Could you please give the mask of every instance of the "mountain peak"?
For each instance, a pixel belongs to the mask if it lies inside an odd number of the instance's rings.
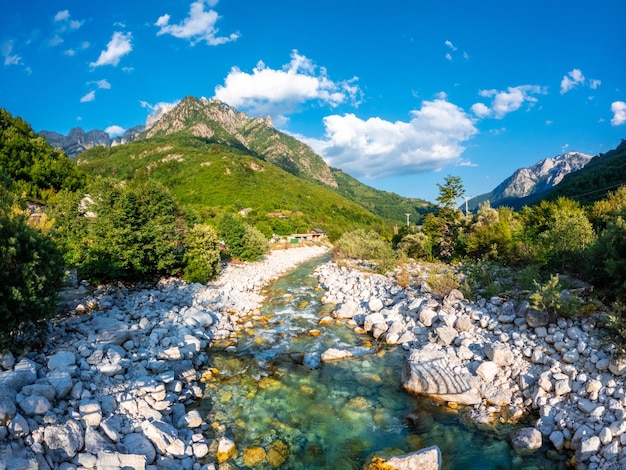
[[[518,169],[494,189],[490,192],[468,200],[468,207],[472,210],[476,209],[482,202],[489,200],[493,207],[506,204],[515,206],[515,200],[520,200],[524,198],[526,202],[530,202],[528,198],[540,197],[562,181],[565,176],[584,167],[594,157],[575,151],[571,151],[566,153],[543,159],[528,167]]]

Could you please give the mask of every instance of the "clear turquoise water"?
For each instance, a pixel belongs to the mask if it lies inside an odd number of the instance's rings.
[[[532,456],[517,457],[509,445],[513,427],[506,426],[484,429],[465,423],[461,413],[408,394],[400,386],[400,376],[404,354],[401,348],[376,346],[368,336],[356,334],[344,324],[321,326],[319,320],[329,309],[321,304],[322,293],[312,272],[321,259],[305,264],[269,287],[266,292],[268,300],[262,312],[264,317],[246,334],[240,335],[237,354],[214,348],[211,352],[211,365],[215,372],[207,384],[205,397],[200,405],[208,420],[236,442],[238,455],[228,461],[230,468],[245,469],[244,456],[246,448],[261,447],[267,452],[278,440],[287,445],[288,455],[279,469],[361,469],[372,457],[407,453],[433,445],[441,447],[444,470],[564,468],[562,462],[547,459],[545,449]],[[319,365],[319,355],[330,347],[353,350],[357,358]],[[254,468],[275,468],[266,460]],[[319,336],[310,335],[310,330],[319,330]]]

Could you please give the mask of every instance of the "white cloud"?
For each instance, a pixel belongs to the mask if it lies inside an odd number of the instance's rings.
[[[140,106],[147,109],[151,112],[146,119],[145,127],[148,129],[154,125],[160,118],[172,109],[178,104],[180,100],[169,103],[165,102],[159,102],[153,105],[145,101],[140,101]]]
[[[75,56],[76,52],[75,50],[70,48],[64,51],[63,54],[71,57]]]
[[[12,65],[16,65],[21,64],[22,60],[20,56],[16,54],[13,54],[13,40],[6,40],[0,48],[0,52],[4,60],[4,65],[7,66]]]
[[[126,130],[120,126],[116,125],[114,125],[107,127],[104,131],[111,137],[122,135]]]
[[[110,65],[117,66],[121,57],[132,51],[132,46],[131,42],[132,38],[132,34],[130,33],[114,32],[111,40],[108,44],[106,49],[101,52],[97,61],[90,63],[91,68],[105,65]]]
[[[622,101],[616,101],[611,104],[611,111],[615,114],[611,120],[611,126],[618,126],[626,123],[626,103]]]
[[[80,100],[81,103],[88,102],[95,100],[95,92],[96,91],[92,90],[82,97]]]
[[[61,36],[57,35],[53,36],[48,42],[48,45],[51,47],[55,47],[58,45],[62,44],[64,41],[64,40]]]
[[[358,106],[362,90],[356,85],[357,77],[345,81],[335,82],[329,78],[325,68],[315,66],[311,60],[294,50],[291,54],[291,61],[280,70],[271,69],[260,60],[250,74],[233,67],[225,79],[225,83],[215,88],[215,98],[225,102],[236,108],[245,110],[254,115],[269,114],[277,122],[285,121],[285,115],[297,111],[298,107],[306,102],[315,101],[334,107],[347,103]]]
[[[205,4],[210,8],[216,5],[218,1],[197,0],[190,5],[189,16],[178,24],[169,24],[171,18],[169,14],[165,14],[159,17],[155,25],[160,28],[156,35],[169,34],[178,38],[190,40],[192,45],[204,40],[209,45],[215,46],[239,39],[239,33],[233,33],[228,36],[217,36],[219,30],[215,27],[216,21],[220,18],[216,11],[211,9],[205,12]]]
[[[101,79],[103,80],[93,81],[87,82],[87,85],[91,85],[94,84],[96,85],[98,89],[111,89],[111,84],[105,79]]]
[[[578,85],[584,83],[585,79],[583,74],[580,69],[572,69],[568,74],[564,76],[561,82],[561,86],[560,93],[564,94],[566,93]]]
[[[456,51],[458,48],[454,46],[452,42],[448,40],[446,40],[444,44],[454,51]]]
[[[452,60],[452,55],[450,53],[446,53],[445,58],[450,61]]]
[[[352,114],[326,116],[324,120],[326,131],[324,140],[306,140],[331,166],[341,168],[354,176],[369,179],[376,179],[390,176],[438,170],[451,163],[464,163],[458,160],[464,150],[462,144],[478,132],[471,117],[460,108],[444,99],[436,99],[432,101],[424,101],[420,110],[412,111],[410,122],[391,122],[375,117],[364,120]]]
[[[54,16],[54,21],[59,22],[68,20],[70,16],[68,9],[60,11]]]
[[[601,80],[595,79],[590,79],[589,81],[589,85],[591,89],[597,89],[601,84],[602,83]]]
[[[475,103],[471,108],[474,113],[479,117],[483,118],[493,114],[495,118],[500,119],[509,113],[518,110],[525,102],[531,106],[538,101],[534,95],[547,93],[546,88],[536,85],[522,85],[515,87],[508,87],[506,91],[490,90],[483,90],[479,91],[479,95],[486,98],[493,98],[490,108],[482,103]]]

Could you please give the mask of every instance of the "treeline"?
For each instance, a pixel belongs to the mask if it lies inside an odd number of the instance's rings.
[[[562,197],[552,201],[545,200],[516,212],[506,206],[494,210],[487,202],[483,203],[475,214],[464,214],[455,203],[465,192],[459,177],[449,176],[439,186],[438,209],[436,213],[428,214],[420,227],[405,228],[391,240],[386,240],[373,232],[355,231],[344,234],[334,246],[338,257],[373,259],[382,271],[394,266],[400,261],[410,259],[461,264],[465,266],[480,266],[483,274],[488,270],[485,266],[507,267],[530,278],[524,287],[531,287],[531,301],[552,313],[566,315],[582,314],[586,311],[577,300],[573,304],[563,290],[567,286],[559,280],[558,274],[566,274],[591,283],[594,287],[594,310],[605,309],[606,326],[626,345],[626,308],[620,303],[626,294],[626,186],[619,188],[600,201],[584,206],[578,202]]]
[[[184,210],[165,186],[142,173],[126,182],[100,177],[88,177],[62,152],[53,148],[42,138],[36,135],[26,122],[0,108],[0,311],[0,349],[17,347],[23,338],[41,339],[48,319],[56,313],[57,295],[69,268],[78,268],[80,277],[97,283],[118,280],[132,281],[166,275],[178,276],[188,281],[205,283],[219,273],[221,258],[230,256],[245,261],[257,260],[269,249],[266,235],[236,214],[227,213],[212,218],[210,224],[196,212]]]

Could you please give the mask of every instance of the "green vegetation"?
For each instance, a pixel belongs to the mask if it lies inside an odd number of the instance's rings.
[[[47,322],[56,312],[57,293],[62,285],[65,272],[60,252],[49,236],[30,226],[26,215],[14,204],[8,192],[0,188],[0,350],[19,347],[25,341],[41,341],[43,333],[47,330]]]
[[[215,229],[209,225],[195,224],[187,233],[184,241],[185,251],[183,263],[185,265],[183,278],[189,282],[205,283],[210,279],[219,274],[220,268],[220,245],[219,238]]]
[[[129,180],[138,175],[145,175],[160,182],[169,189],[186,212],[196,212],[202,220],[216,224],[224,213],[231,213],[248,208],[252,209],[251,222],[267,235],[297,233],[297,229],[307,231],[314,227],[322,228],[332,240],[337,239],[343,232],[365,226],[388,233],[390,224],[321,184],[300,179],[282,169],[248,154],[242,150],[214,143],[185,134],[174,134],[110,148],[93,148],[80,155],[76,160],[80,168],[91,175],[111,176],[119,180]],[[281,213],[280,217],[266,215]]]
[[[243,261],[256,261],[262,257],[267,251],[269,247],[267,240],[263,234],[255,228],[245,223],[242,218],[237,215],[225,214],[220,222],[219,227],[220,234],[226,245],[227,252],[233,257]]]
[[[415,198],[406,198],[390,192],[377,190],[362,183],[339,169],[331,168],[332,173],[338,185],[337,192],[348,199],[355,202],[374,214],[385,219],[392,220],[397,223],[399,222],[405,225],[408,213],[410,218],[410,223],[416,225],[420,225],[425,214],[435,211],[436,206],[426,201]]]
[[[23,198],[43,202],[49,201],[61,189],[77,190],[85,185],[86,177],[62,151],[54,148],[42,137],[37,136],[28,123],[18,117],[14,117],[4,109],[0,108],[0,172],[10,179],[13,193]]]

